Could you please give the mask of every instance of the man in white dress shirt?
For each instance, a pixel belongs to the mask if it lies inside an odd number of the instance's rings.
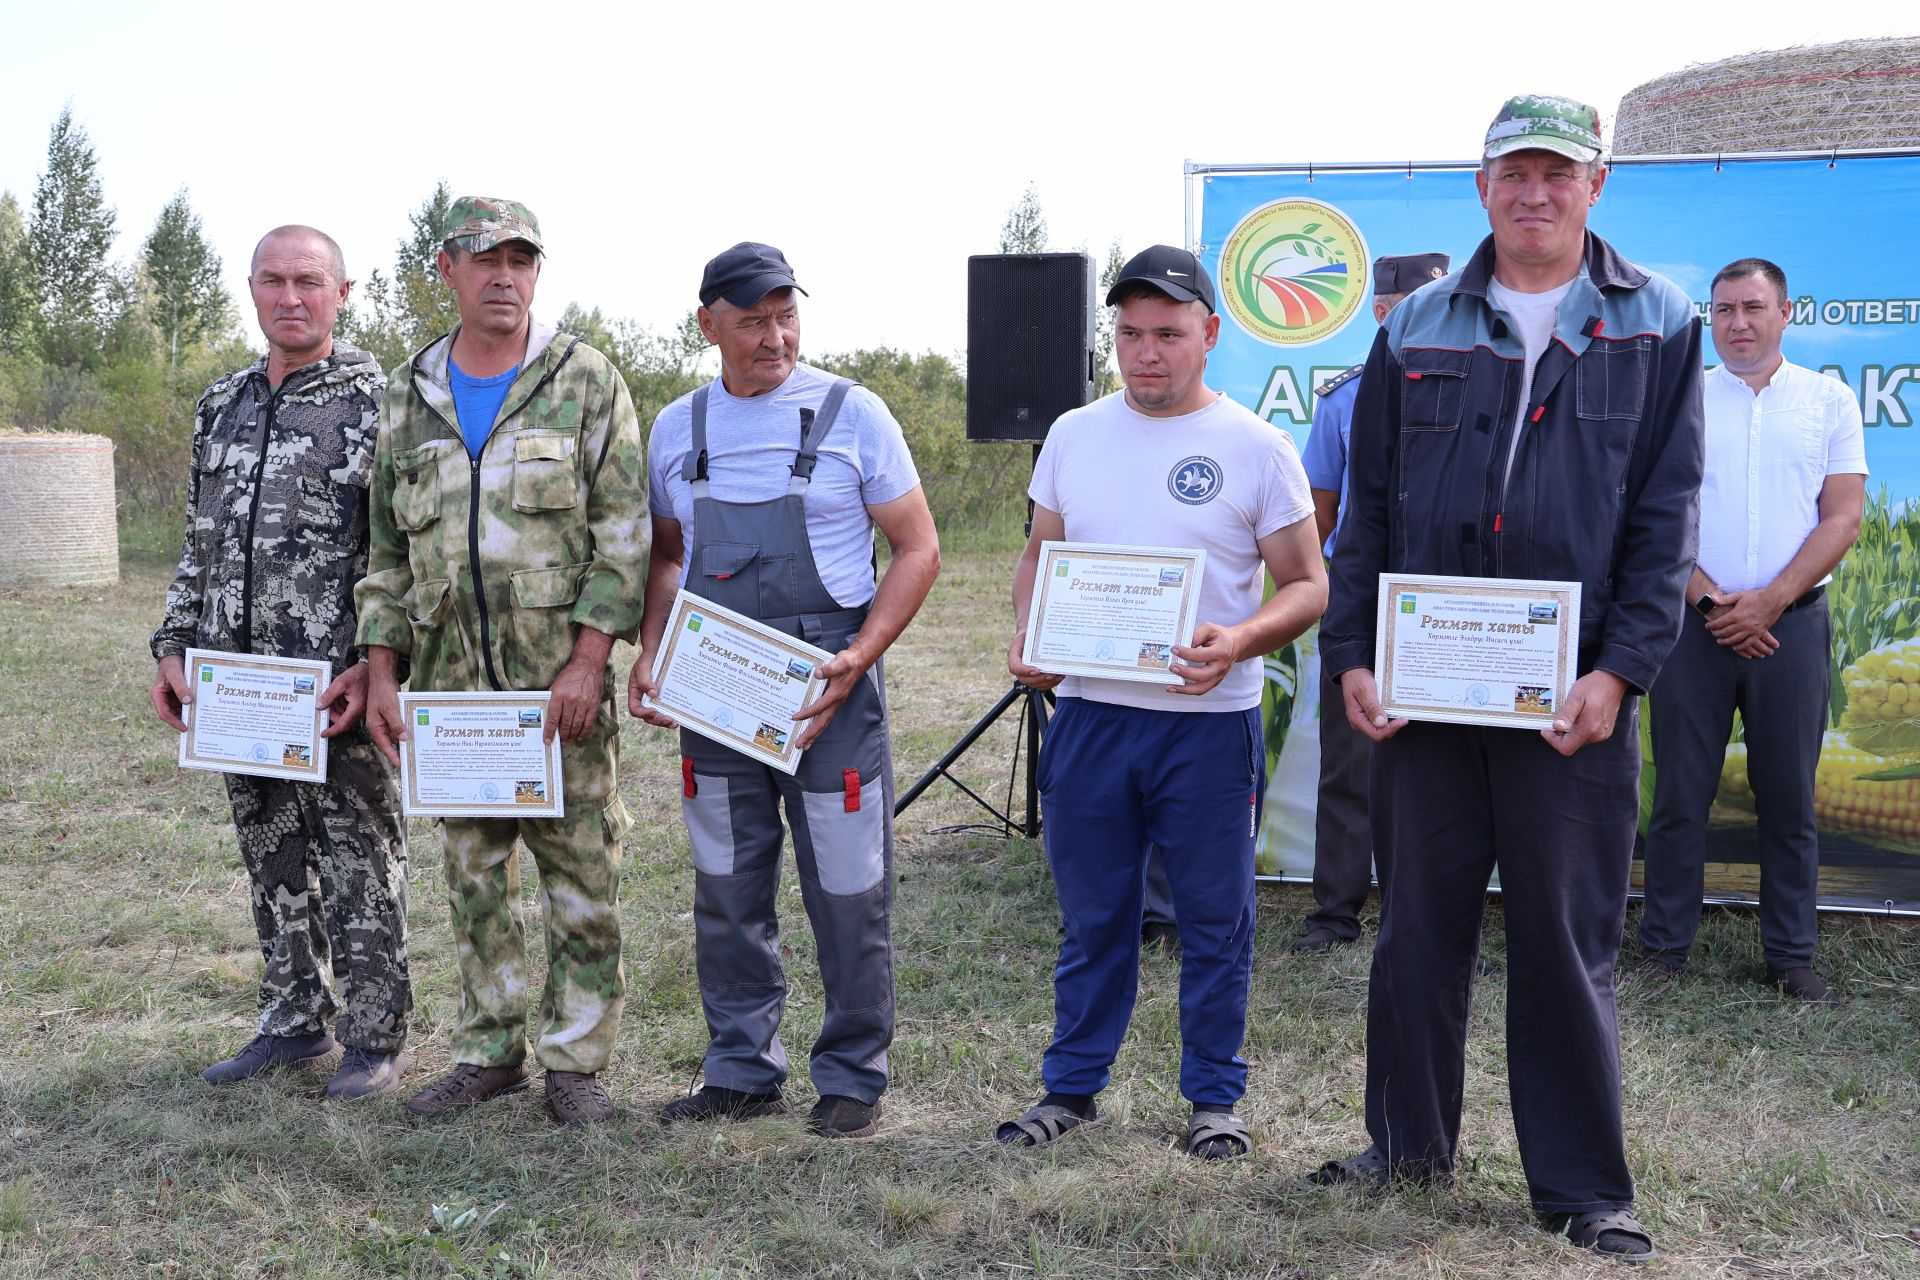
[[[1742,716],[1758,829],[1760,928],[1768,980],[1789,997],[1827,1003],[1837,999],[1813,970],[1819,849],[1814,814],[1815,775],[1830,699],[1830,626],[1824,586],[1859,532],[1867,471],[1860,407],[1846,383],[1785,361],[1780,348],[1791,306],[1782,269],[1763,259],[1743,258],[1724,267],[1713,280],[1711,336],[1723,363],[1705,375],[1705,474],[1700,496],[1698,559],[1687,590],[1693,612],[1650,694],[1657,789],[1645,847],[1645,907],[1640,930],[1642,958],[1632,976],[1644,983],[1664,983],[1683,969],[1700,919],[1705,857],[1704,834],[1736,708]]]

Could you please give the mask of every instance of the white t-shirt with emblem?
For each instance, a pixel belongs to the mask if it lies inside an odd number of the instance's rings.
[[[1063,516],[1067,541],[1201,549],[1207,553],[1197,621],[1232,625],[1252,615],[1262,602],[1264,570],[1256,541],[1313,514],[1309,485],[1290,433],[1266,423],[1224,395],[1202,410],[1176,417],[1152,417],[1134,410],[1120,391],[1062,416],[1051,429],[1034,470],[1028,494],[1040,506]],[[1177,713],[1239,711],[1259,705],[1263,664],[1257,655],[1241,660],[1219,685],[1202,697],[1175,694],[1158,684],[1069,676],[1059,688],[1062,696]]]

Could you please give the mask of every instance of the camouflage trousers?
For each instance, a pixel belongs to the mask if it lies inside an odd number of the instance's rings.
[[[395,774],[361,728],[330,741],[327,785],[225,774],[242,858],[250,877],[253,914],[265,965],[258,992],[259,1029],[268,1035],[299,1036],[320,1032],[337,1013],[336,1037],[344,1044],[381,1053],[397,1053],[405,1041],[412,1000],[406,949],[406,841]],[[335,977],[343,991],[344,1007],[332,988]]]
[[[597,1074],[607,1064],[618,1032],[625,996],[617,896],[623,837],[632,822],[617,795],[617,725],[610,702],[601,707],[592,730],[581,742],[562,746],[564,817],[553,819],[446,819],[442,822],[445,864],[461,991],[461,1005],[452,1038],[453,1062],[483,1066],[518,1066],[526,1055],[528,985],[521,879],[516,843],[524,842],[537,867],[549,966],[540,1002],[534,1056],[545,1069]]]

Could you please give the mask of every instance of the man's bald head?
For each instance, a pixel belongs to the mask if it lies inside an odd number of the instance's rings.
[[[310,244],[331,272],[331,283],[335,285],[346,283],[348,278],[341,248],[332,237],[314,227],[298,224],[288,224],[274,229],[265,234],[257,244],[250,260],[250,278],[258,265],[262,251],[271,242],[283,241]]]

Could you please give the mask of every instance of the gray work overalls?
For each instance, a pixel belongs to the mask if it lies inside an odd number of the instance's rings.
[[[683,805],[696,871],[694,903],[697,972],[711,1039],[704,1066],[706,1084],[749,1092],[774,1092],[787,1077],[787,1057],[777,1035],[786,996],[775,909],[783,835],[778,808],[784,803],[805,904],[816,940],[826,1005],[823,1027],[811,1053],[811,1075],[817,1091],[873,1103],[885,1089],[894,1011],[890,927],[893,783],[881,664],[875,661],[789,776],[717,743],[683,729]],[[710,383],[693,394],[691,444],[681,473],[692,489],[695,540],[687,551],[687,590],[836,654],[866,619],[867,607],[843,608],[821,582],[806,527],[804,499],[818,455],[852,383],[842,378],[832,385],[818,412],[800,409],[800,444],[786,495],[759,503],[727,503],[709,495],[706,419]]]

